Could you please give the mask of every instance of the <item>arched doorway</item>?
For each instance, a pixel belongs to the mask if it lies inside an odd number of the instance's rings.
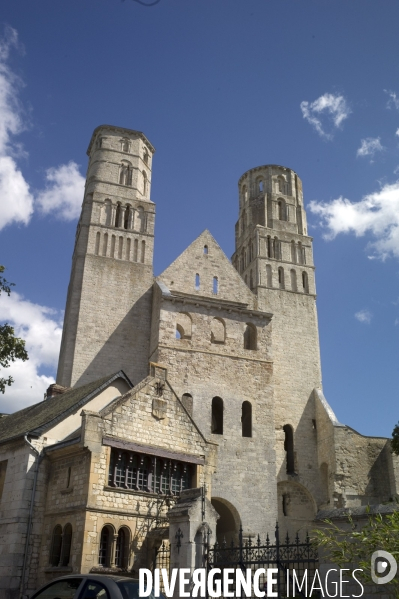
[[[238,512],[234,506],[224,498],[211,498],[211,503],[220,516],[217,522],[216,529],[216,537],[218,544],[225,541],[229,544],[233,538],[235,545],[238,541],[238,537],[241,519]]]

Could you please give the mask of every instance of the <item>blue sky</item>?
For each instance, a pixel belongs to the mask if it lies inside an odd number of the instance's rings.
[[[393,0],[320,0],[162,0],[151,8],[132,0],[71,0],[67,2],[16,0],[3,4],[0,55],[0,262],[7,266],[7,278],[17,284],[11,299],[1,298],[0,317],[12,322],[20,335],[26,337],[31,361],[13,366],[14,384],[0,399],[0,411],[9,412],[39,400],[55,372],[75,231],[87,161],[86,150],[94,127],[104,123],[142,130],[157,149],[153,164],[152,197],[157,206],[154,273],[158,274],[204,229],[208,227],[228,256],[234,252],[234,226],[238,210],[237,181],[245,170],[261,164],[281,164],[294,169],[302,179],[315,258],[324,392],[340,420],[365,434],[389,436],[399,417],[399,182],[399,4]]]

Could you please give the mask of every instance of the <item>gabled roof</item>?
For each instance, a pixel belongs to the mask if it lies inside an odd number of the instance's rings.
[[[73,388],[60,395],[55,396],[11,414],[5,418],[0,420],[0,443],[16,438],[20,437],[27,434],[36,438],[84,405],[118,378],[123,378],[131,388],[134,386],[122,370],[114,374],[103,377],[100,379],[79,387]]]
[[[205,229],[162,274],[157,277],[158,282],[163,283],[172,294],[178,292],[192,295],[239,303],[250,309],[256,309],[257,299],[248,287],[209,231]],[[214,294],[213,281],[214,276],[218,281],[218,291]],[[198,290],[195,286],[196,272],[200,277],[200,285]]]

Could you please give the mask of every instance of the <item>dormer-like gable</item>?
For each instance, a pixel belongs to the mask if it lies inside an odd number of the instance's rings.
[[[213,298],[219,300],[244,303],[251,309],[256,309],[256,298],[250,290],[208,230],[205,230],[157,279],[173,292],[179,292],[195,296]]]

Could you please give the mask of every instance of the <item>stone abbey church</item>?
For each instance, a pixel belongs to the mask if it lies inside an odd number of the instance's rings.
[[[241,525],[245,539],[273,532],[277,520],[283,532],[311,531],[323,515],[338,518],[350,507],[362,515],[368,506],[388,502],[398,495],[399,471],[386,438],[366,437],[338,422],[322,393],[312,241],[308,234],[301,179],[290,168],[274,165],[259,166],[244,173],[238,183],[238,218],[235,230],[235,251],[230,262],[207,229],[159,276],[153,277],[155,205],[150,196],[154,148],[142,132],[104,125],[95,130],[88,148],[89,162],[81,215],[77,229],[56,384],[49,388],[43,401],[0,419],[0,599],[15,599],[64,572],[128,571],[136,575],[140,567],[150,567],[157,546],[175,537],[174,524],[184,517],[199,523],[185,529],[186,551],[202,521],[195,510],[179,508],[181,497],[200,497],[211,521],[211,540],[236,538]]]

